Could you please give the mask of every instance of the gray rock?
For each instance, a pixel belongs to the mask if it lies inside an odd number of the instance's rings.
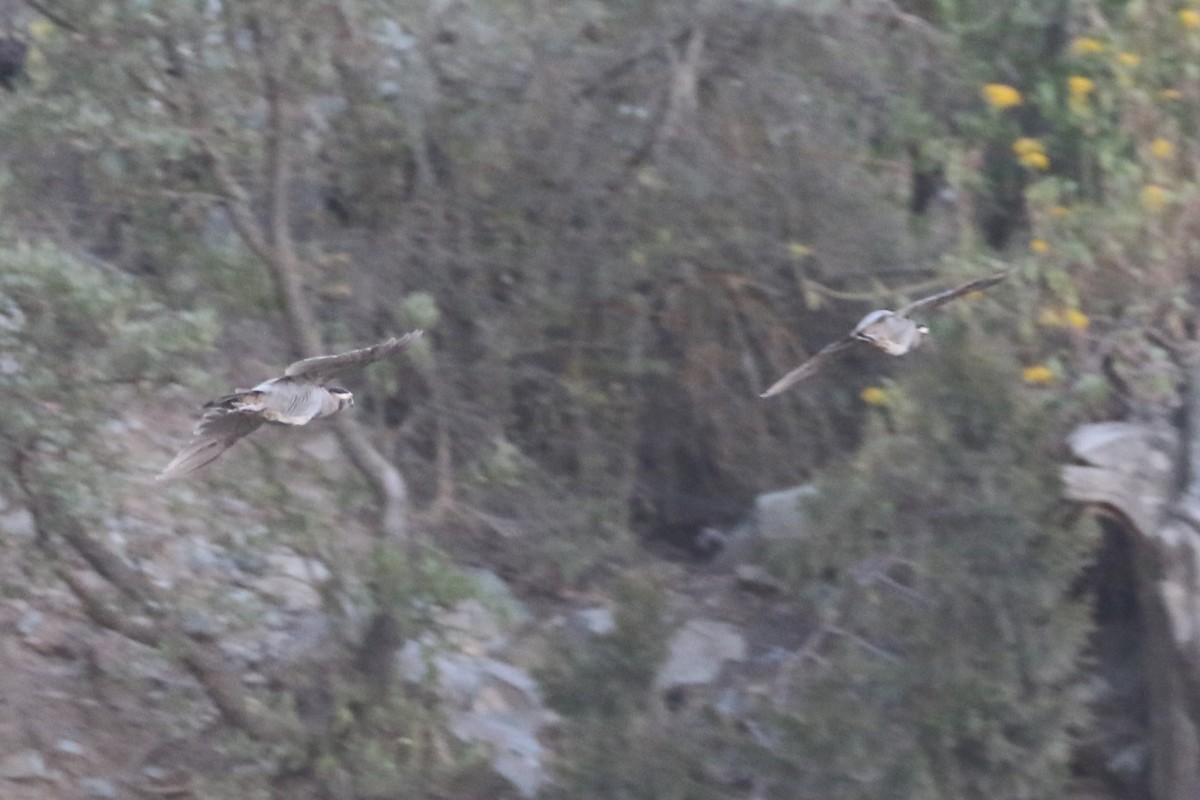
[[[738,564],[735,569],[735,576],[739,587],[748,591],[761,594],[773,594],[782,593],[785,589],[783,583],[770,574],[765,568],[754,564]]]
[[[712,709],[721,719],[727,722],[735,722],[746,716],[750,709],[749,704],[740,689],[731,686],[724,689],[712,703]]]
[[[260,620],[262,625],[275,631],[280,631],[290,628],[290,615],[274,609],[267,609],[262,614]]]
[[[463,707],[468,706],[473,698],[477,697],[482,690],[485,676],[482,667],[482,663],[491,659],[475,657],[460,653],[444,653],[436,656],[433,661],[438,679],[439,692],[445,700],[454,705]]]
[[[398,654],[399,671],[409,681],[427,681],[431,666],[436,679],[436,690],[446,709],[450,731],[462,741],[487,745],[492,751],[492,767],[525,797],[534,797],[547,776],[546,755],[538,737],[546,727],[557,724],[559,718],[544,706],[536,680],[525,670],[495,658],[463,652],[434,652],[434,644],[409,640]]]
[[[661,690],[680,686],[709,684],[714,681],[727,661],[743,661],[747,655],[747,645],[744,637],[735,627],[727,623],[704,619],[692,619],[673,636],[669,645],[667,660],[656,677],[655,686]]]
[[[6,295],[0,294],[0,330],[12,332],[22,330],[26,323],[26,317],[21,307],[14,301]]]
[[[195,639],[202,640],[213,640],[220,632],[222,627],[212,615],[199,610],[192,609],[182,612],[180,619],[180,625],[184,633]]]
[[[415,639],[409,639],[396,654],[398,672],[402,679],[410,683],[417,684],[423,682],[429,671],[430,666],[426,659],[428,649]]]
[[[450,713],[449,724],[451,732],[464,741],[488,744],[493,752],[492,765],[496,772],[511,782],[524,797],[534,797],[546,777],[545,754],[539,740],[539,733],[546,725],[557,723],[557,717],[543,705],[536,682],[527,672],[510,664],[489,658],[459,660],[456,666],[458,709]],[[462,691],[468,686],[475,687],[473,692]]]
[[[530,710],[543,708],[540,695],[540,688],[535,680],[526,670],[503,661],[495,659],[482,659],[479,666],[489,681],[504,698],[506,707]]]
[[[259,593],[289,611],[315,610],[321,606],[321,597],[316,587],[328,580],[331,575],[327,567],[318,560],[301,556],[289,550],[281,549],[267,555],[267,573],[253,582],[253,588]]]
[[[507,642],[507,636],[498,615],[485,606],[479,599],[469,598],[458,603],[452,608],[439,611],[434,614],[435,619],[443,634],[457,648],[474,655],[482,655],[502,648]]]
[[[43,614],[39,611],[35,609],[30,609],[24,613],[16,623],[16,629],[23,637],[27,637],[34,633],[41,625],[44,619]]]
[[[281,549],[267,554],[268,568],[271,572],[317,585],[330,579],[331,575],[327,567],[317,559],[303,556],[286,549]]]
[[[25,539],[32,539],[36,534],[36,527],[33,515],[25,508],[12,508],[0,515],[0,534],[6,537]]]
[[[261,601],[257,595],[249,589],[241,587],[230,587],[225,594],[224,599],[235,606],[240,606],[245,607],[240,610],[244,613],[252,611],[257,612],[261,611],[262,607]]]
[[[1127,745],[1110,757],[1106,765],[1109,772],[1126,780],[1131,783],[1144,773],[1149,757],[1147,747],[1144,743],[1138,742]]]
[[[223,549],[200,536],[187,536],[168,546],[176,562],[186,565],[188,569],[195,573],[203,573],[209,571],[217,571],[228,565],[230,561]]]
[[[74,756],[84,756],[84,749],[81,744],[73,740],[65,738],[59,738],[55,744],[55,750],[61,753]]]
[[[538,737],[547,726],[557,724],[559,718],[544,706],[537,681],[525,670],[496,656],[509,643],[512,626],[528,616],[528,612],[499,577],[484,570],[467,570],[476,587],[476,594],[450,608],[433,612],[438,626],[418,639],[407,641],[397,654],[397,669],[406,681],[432,686],[442,701],[450,731],[462,741],[486,745],[493,752],[492,767],[525,797],[534,797],[547,776],[546,756]]]
[[[467,567],[464,571],[474,584],[478,599],[491,611],[499,617],[498,622],[509,625],[526,621],[530,616],[528,609],[514,594],[508,584],[496,574],[488,570]]]
[[[111,782],[101,778],[90,777],[78,779],[78,785],[81,791],[88,797],[105,798],[116,798],[118,795],[117,790]]]
[[[244,637],[234,638],[227,637],[220,642],[218,647],[228,658],[246,667],[254,667],[262,663],[265,657],[266,648],[261,639],[255,637],[252,641]]]
[[[803,538],[808,522],[808,515],[803,506],[804,501],[817,496],[818,490],[813,484],[804,484],[786,489],[759,495],[755,501],[755,513],[759,533],[762,537],[773,540],[799,538]]]
[[[265,556],[256,552],[246,552],[244,553],[237,553],[232,556],[232,560],[235,566],[240,570],[249,574],[258,576],[266,574],[269,564]]]
[[[13,355],[7,353],[0,355],[0,374],[9,375],[15,375],[23,372],[24,368],[20,361]]]
[[[21,781],[43,779],[49,775],[43,755],[38,750],[28,749],[10,754],[0,759],[0,778],[15,781]]]
[[[519,715],[499,713],[468,713],[452,717],[449,727],[452,733],[465,742],[485,743],[491,747],[493,755],[492,765],[495,771],[511,783],[523,797],[532,798],[536,796],[546,777],[546,772],[543,762],[545,755],[544,750],[537,737],[537,730]]]
[[[312,659],[317,654],[334,652],[339,648],[338,632],[337,628],[344,623],[339,619],[336,623],[326,614],[320,611],[294,616],[290,624],[285,630],[269,632],[263,639],[272,661],[279,662],[298,662]]]
[[[582,609],[574,613],[571,618],[572,624],[582,631],[590,636],[596,637],[605,636],[612,633],[616,630],[615,618],[611,609],[603,607]]]

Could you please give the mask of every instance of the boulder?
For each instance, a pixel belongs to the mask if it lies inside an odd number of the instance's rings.
[[[668,657],[656,676],[655,686],[662,691],[684,686],[710,684],[716,679],[725,663],[729,661],[743,661],[747,656],[747,644],[743,635],[732,624],[704,619],[692,619],[672,637],[668,650]]]
[[[548,774],[547,755],[539,739],[545,729],[558,723],[558,717],[544,705],[538,683],[526,670],[502,659],[503,649],[511,647],[507,630],[524,616],[505,601],[507,587],[487,577],[476,575],[476,582],[485,590],[483,599],[469,598],[438,615],[440,628],[419,640],[409,640],[398,654],[398,671],[407,681],[424,682],[433,678],[436,691],[444,704],[450,732],[462,741],[486,745],[492,751],[492,768],[513,785],[523,797],[535,797]]]
[[[758,533],[763,537],[770,540],[792,539],[804,537],[808,522],[808,515],[804,507],[804,502],[816,496],[819,490],[812,484],[803,484],[797,486],[760,495],[756,498],[754,512],[757,523]]]

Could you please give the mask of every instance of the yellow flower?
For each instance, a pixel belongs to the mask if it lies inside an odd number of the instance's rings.
[[[1082,115],[1088,113],[1088,100],[1095,87],[1094,81],[1084,76],[1074,75],[1068,78],[1069,106],[1072,112]]]
[[[1094,88],[1094,82],[1089,78],[1077,75],[1073,75],[1068,78],[1068,87],[1072,96],[1086,96],[1092,92]]]
[[[1158,97],[1163,100],[1172,101],[1181,99],[1183,95],[1180,90],[1173,88],[1166,88],[1158,91]]]
[[[877,386],[868,386],[861,390],[860,397],[866,404],[874,406],[885,406],[889,401],[887,392],[883,387]]]
[[[1049,245],[1044,239],[1036,238],[1030,241],[1030,248],[1034,253],[1043,254],[1049,250]]]
[[[1104,52],[1104,44],[1099,40],[1089,37],[1078,37],[1072,43],[1072,49],[1079,54],[1098,54]]]
[[[1182,25],[1186,28],[1191,30],[1200,29],[1200,12],[1192,9],[1183,9],[1178,12],[1178,17]]]
[[[1015,140],[1012,146],[1013,152],[1017,155],[1019,163],[1027,167],[1044,170],[1049,167],[1049,160],[1045,153],[1045,147],[1039,140],[1029,137],[1023,137]]]
[[[1026,383],[1037,386],[1044,386],[1050,384],[1055,380],[1055,376],[1052,370],[1048,367],[1042,364],[1032,366],[1022,369],[1022,378]]]
[[[1090,325],[1090,319],[1084,312],[1075,308],[1060,308],[1045,307],[1039,311],[1039,324],[1048,327],[1067,327],[1079,330],[1087,330]]]
[[[1039,316],[1039,323],[1048,327],[1062,327],[1065,323],[1063,316],[1058,309],[1048,307],[1041,309]]]
[[[1144,187],[1140,194],[1140,201],[1144,210],[1150,213],[1160,213],[1166,206],[1169,199],[1166,190],[1161,186],[1154,184],[1149,184]]]
[[[1068,217],[1071,213],[1069,208],[1058,203],[1057,205],[1051,206],[1049,210],[1049,214],[1052,219],[1062,219]]]
[[[1066,326],[1082,331],[1087,330],[1090,324],[1090,319],[1085,313],[1078,309],[1071,308],[1064,311],[1063,318]]]
[[[1006,84],[990,83],[982,87],[982,95],[985,101],[993,108],[999,110],[1021,105],[1022,101],[1021,93],[1013,87]]]
[[[1174,145],[1170,140],[1160,137],[1152,141],[1149,146],[1149,150],[1152,156],[1159,159],[1168,159],[1174,154]]]
[[[1139,55],[1129,52],[1121,52],[1116,57],[1118,62],[1122,65],[1131,68],[1139,66],[1141,59]]]
[[[1050,164],[1048,157],[1043,152],[1033,151],[1020,156],[1017,161],[1022,165],[1033,169],[1044,170],[1048,169]]]
[[[1045,153],[1045,147],[1038,139],[1030,137],[1021,137],[1014,141],[1012,147],[1013,152],[1018,156],[1022,156],[1032,152]]]

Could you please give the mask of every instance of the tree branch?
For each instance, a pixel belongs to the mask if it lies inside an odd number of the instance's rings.
[[[59,27],[71,33],[81,34],[82,30],[57,12],[47,7],[46,4],[37,0],[23,0],[27,6]]]
[[[1178,361],[1184,372],[1185,384],[1184,408],[1185,412],[1185,458],[1183,480],[1184,493],[1189,497],[1200,500],[1200,343],[1190,342],[1178,351]]]
[[[51,493],[37,492],[26,468],[26,456],[22,453],[15,459],[14,474],[24,496],[24,501],[33,519],[38,541],[47,552],[57,574],[80,601],[86,613],[98,624],[145,645],[162,648],[177,658],[202,687],[210,700],[227,722],[259,740],[282,741],[295,736],[295,731],[264,711],[242,690],[240,681],[221,656],[191,639],[184,633],[173,606],[161,596],[146,577],[88,533],[78,518],[62,507],[61,501]],[[153,625],[141,625],[125,616],[70,571],[51,539],[52,534],[62,540],[111,585],[135,604],[139,610],[156,619]]]
[[[195,140],[208,158],[214,180],[222,196],[222,207],[243,244],[267,267],[286,326],[288,347],[295,357],[318,356],[322,349],[317,325],[304,294],[301,260],[297,254],[291,224],[290,201],[292,168],[289,144],[291,115],[271,44],[256,17],[248,21],[259,65],[267,114],[264,141],[266,164],[268,228],[255,214],[250,194],[235,175],[227,156],[203,124],[202,103],[180,54],[171,39],[163,39],[163,47],[174,72],[184,81],[193,119]],[[363,430],[349,418],[339,418],[335,427],[340,443],[353,464],[370,481],[380,506],[380,530],[384,536],[402,541],[407,538],[409,499],[406,484],[398,470],[374,447]]]

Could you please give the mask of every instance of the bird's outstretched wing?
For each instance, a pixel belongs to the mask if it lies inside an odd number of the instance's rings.
[[[915,313],[934,309],[959,297],[975,291],[980,291],[1005,280],[1008,275],[1007,271],[971,281],[951,289],[917,300],[899,309],[896,314],[903,317],[909,317]]]
[[[351,367],[366,365],[381,360],[407,348],[424,334],[422,330],[415,330],[398,339],[394,337],[374,345],[340,354],[314,357],[295,362],[286,368],[284,377],[301,378],[319,385],[323,384],[339,373]]]
[[[222,405],[212,405],[196,426],[192,439],[157,476],[158,480],[169,480],[185,476],[216,459],[237,441],[258,429],[264,422],[257,408],[231,408],[230,404]]]
[[[769,398],[786,390],[798,382],[816,373],[825,362],[838,353],[859,343],[859,339],[850,336],[825,346],[806,361],[785,375],[759,396],[763,398]]]

